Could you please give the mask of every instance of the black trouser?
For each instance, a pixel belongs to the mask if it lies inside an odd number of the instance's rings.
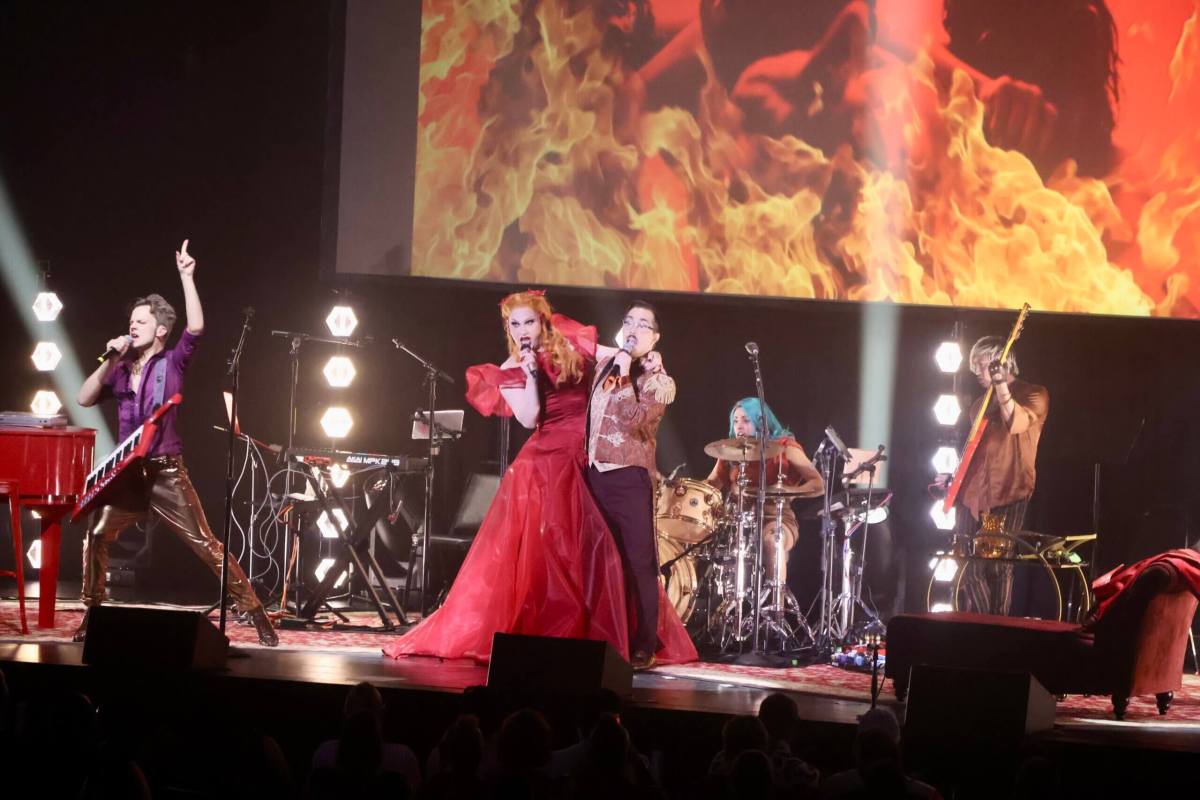
[[[587,483],[612,533],[621,557],[626,577],[626,593],[630,606],[636,611],[637,629],[630,634],[630,653],[654,653],[657,649],[658,605],[658,565],[654,526],[654,490],[652,481],[646,470],[640,467],[626,467],[602,472],[590,466],[586,474]]]

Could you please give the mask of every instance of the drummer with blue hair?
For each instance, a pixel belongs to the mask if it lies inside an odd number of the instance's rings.
[[[753,396],[737,400],[729,412],[729,436],[734,439],[757,440],[758,426],[764,415],[767,442],[782,448],[767,460],[766,484],[794,488],[800,497],[821,495],[824,489],[822,477],[790,430],[782,424],[773,411]],[[781,515],[774,501],[769,499],[764,510],[763,553],[764,578],[769,581],[787,582],[787,556],[797,540],[798,524],[789,498],[785,498]],[[728,496],[735,491],[741,470],[741,462],[718,458],[705,482],[720,488]],[[753,497],[759,483],[760,466],[758,458],[746,462],[749,508],[754,508]],[[782,538],[784,557],[776,564],[777,547]]]

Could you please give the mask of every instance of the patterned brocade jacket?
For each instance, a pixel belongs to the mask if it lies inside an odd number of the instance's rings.
[[[597,462],[644,467],[653,479],[657,475],[656,456],[656,432],[668,406],[675,398],[675,381],[664,372],[652,374],[641,373],[637,378],[637,392],[629,377],[610,376],[604,379],[605,386],[593,384],[591,400],[593,404],[608,400],[595,431],[589,423],[589,439],[585,444],[590,450],[594,439],[594,457]],[[596,375],[604,375],[611,359],[607,359],[597,367]]]

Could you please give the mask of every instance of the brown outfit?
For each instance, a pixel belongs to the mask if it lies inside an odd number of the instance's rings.
[[[612,375],[602,380],[608,387],[593,385],[592,406],[590,410],[588,450],[589,463],[612,464],[643,467],[651,477],[656,476],[656,432],[668,406],[675,398],[675,383],[667,374],[660,372],[653,374],[638,375],[636,394],[630,378]],[[596,375],[604,375],[612,359],[598,365]]]
[[[92,514],[84,540],[82,600],[86,606],[98,605],[106,599],[106,578],[109,546],[122,530],[153,513],[161,518],[219,578],[222,560],[222,548],[207,522],[198,496],[189,479],[181,455],[151,457],[142,463],[142,485],[132,488]],[[250,612],[262,607],[238,561],[231,557],[228,562],[228,592],[240,612]]]
[[[1004,423],[994,396],[987,413],[988,424],[967,471],[958,499],[977,521],[981,513],[1027,499],[1033,494],[1036,479],[1035,466],[1038,443],[1048,413],[1049,399],[1047,389],[1015,378],[1008,386],[1016,405],[1009,426]],[[982,397],[972,405],[971,417],[978,413]]]

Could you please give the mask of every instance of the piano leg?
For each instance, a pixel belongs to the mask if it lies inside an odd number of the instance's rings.
[[[41,550],[42,564],[39,576],[38,628],[53,628],[55,623],[55,609],[60,550],[61,516],[56,515],[48,517],[43,515],[41,522]]]

